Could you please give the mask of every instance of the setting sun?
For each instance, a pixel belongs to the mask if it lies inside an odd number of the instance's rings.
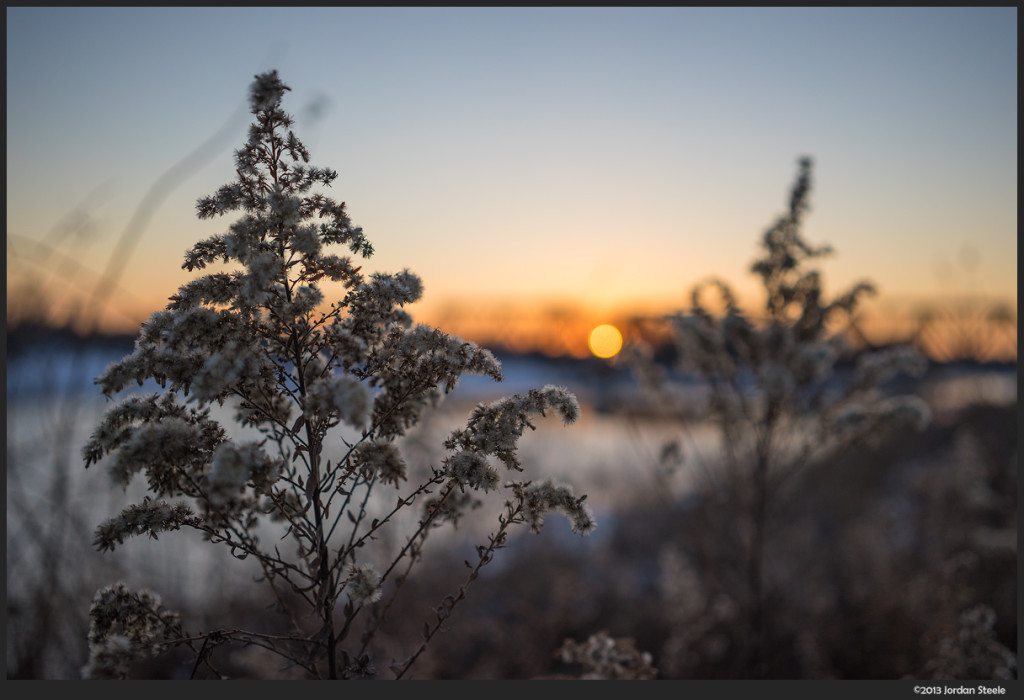
[[[593,354],[601,358],[610,358],[616,355],[621,349],[623,341],[620,331],[612,325],[605,324],[595,327],[591,332],[589,338],[589,347]]]

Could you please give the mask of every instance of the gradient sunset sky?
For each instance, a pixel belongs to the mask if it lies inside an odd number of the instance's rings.
[[[231,220],[197,221],[194,202],[230,181],[250,116],[243,107],[252,75],[275,67],[292,90],[284,102],[316,164],[340,172],[332,191],[378,250],[364,269],[417,272],[426,286],[420,315],[440,317],[466,301],[478,308],[561,304],[584,310],[597,321],[629,308],[682,308],[691,285],[714,274],[757,302],[755,280],[748,272],[760,235],[783,211],[800,155],[815,159],[814,188],[805,236],[837,250],[822,267],[828,292],[840,292],[864,277],[878,284],[881,300],[982,293],[1017,305],[1017,7],[935,8],[7,8],[7,262],[9,306],[44,293],[53,310],[70,298],[86,298],[118,249],[124,264],[105,324],[133,329],[194,274],[181,270],[182,255],[195,241],[226,229]]]

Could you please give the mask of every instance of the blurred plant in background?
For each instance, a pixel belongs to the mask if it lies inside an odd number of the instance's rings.
[[[144,324],[133,353],[109,367],[97,380],[107,396],[153,379],[163,392],[129,396],[109,409],[83,450],[86,466],[105,460],[115,484],[126,487],[143,472],[150,494],[96,529],[95,545],[112,551],[132,536],[193,528],[240,559],[252,557],[273,594],[279,622],[251,632],[229,627],[201,633],[186,633],[178,616],[163,609],[156,594],[116,584],[98,592],[91,608],[90,658],[83,672],[88,678],[127,677],[132,663],[174,646],[193,650],[192,676],[203,667],[218,678],[215,650],[223,645],[257,646],[278,655],[309,677],[345,678],[377,675],[374,637],[420,556],[429,533],[445,523],[454,523],[487,492],[504,487],[507,496],[494,533],[479,547],[462,586],[443,598],[408,657],[390,662],[395,677],[403,677],[465,596],[468,585],[506,542],[509,528],[524,523],[537,532],[547,511],[564,511],[576,532],[585,534],[596,526],[585,504],[566,485],[515,480],[505,484],[489,458],[494,457],[513,473],[522,471],[516,443],[536,415],[552,411],[571,424],[580,412],[574,395],[553,385],[475,408],[465,428],[452,432],[445,444],[450,454],[425,474],[412,474],[395,443],[468,372],[502,379],[499,363],[488,351],[413,321],[402,308],[421,296],[421,281],[409,272],[364,276],[351,260],[323,252],[326,246],[341,243],[365,258],[373,252],[361,229],[351,224],[344,207],[312,189],[333,182],[336,172],[307,166],[309,153],[289,128],[294,120],[280,108],[286,87],[274,72],[257,76],[249,95],[254,120],[245,146],[236,152],[238,180],[197,203],[200,219],[242,209],[245,213],[227,232],[196,244],[182,265],[189,270],[236,261],[242,269],[211,273],[188,283]],[[235,423],[248,429],[253,440],[232,439],[210,410],[227,402],[235,408]],[[324,309],[320,280],[341,282],[348,294]],[[386,485],[399,489],[412,485],[389,506],[378,495]],[[294,551],[263,542],[289,539]],[[408,524],[404,516],[415,507],[420,517]],[[390,533],[409,525],[403,538]]]
[[[788,211],[765,232],[761,242],[763,254],[750,268],[761,279],[765,293],[764,321],[752,322],[739,308],[729,285],[716,279],[693,288],[691,309],[668,317],[678,369],[696,376],[708,390],[702,411],[718,427],[717,464],[705,471],[703,506],[708,514],[707,532],[717,538],[719,549],[704,566],[732,619],[746,625],[741,652],[746,673],[758,678],[766,673],[772,608],[785,574],[773,566],[771,541],[780,504],[808,466],[823,463],[854,443],[910,428],[923,431],[930,419],[929,407],[918,396],[885,394],[882,389],[899,374],[922,375],[926,367],[924,356],[907,345],[852,356],[840,324],[852,316],[861,298],[875,291],[866,281],[830,301],[825,299],[821,274],[809,264],[832,251],[827,246],[813,247],[802,236],[803,217],[809,208],[812,162],[803,158],[790,197]],[[634,369],[658,403],[669,406],[686,389],[678,389],[646,348],[638,345],[633,352]],[[661,456],[667,468],[686,462],[691,451],[684,442],[691,427],[684,418],[681,438],[665,444]],[[710,288],[717,290],[722,313],[714,316],[703,294]],[[843,363],[853,363],[849,371],[836,372]]]
[[[581,680],[654,680],[657,676],[657,670],[651,665],[652,657],[650,653],[640,651],[636,648],[634,640],[627,638],[614,639],[605,631],[600,631],[581,643],[568,638],[556,653],[561,661],[568,664],[579,664],[582,668]]]

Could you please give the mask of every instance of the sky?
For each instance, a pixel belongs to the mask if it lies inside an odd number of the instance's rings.
[[[291,89],[284,102],[316,165],[339,171],[332,191],[377,249],[368,269],[394,273],[408,267],[422,278],[426,291],[413,316],[455,324],[476,312],[484,318],[583,315],[595,325],[628,313],[682,308],[692,285],[713,275],[729,281],[746,301],[760,302],[750,268],[761,235],[784,210],[801,155],[814,158],[814,186],[804,236],[813,243],[829,243],[837,253],[821,265],[827,292],[839,293],[864,278],[880,289],[875,309],[915,299],[974,294],[1017,302],[1017,7],[861,8],[575,8],[7,7],[7,265],[8,319],[13,307],[89,317],[87,300],[104,274],[116,282],[100,322],[105,329],[133,329],[195,274],[181,270],[182,255],[196,241],[226,230],[230,220],[196,220],[195,201],[233,179],[233,150],[243,143],[249,118],[244,103],[253,74],[276,68]]]

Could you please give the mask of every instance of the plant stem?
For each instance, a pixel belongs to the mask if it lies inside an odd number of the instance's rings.
[[[758,438],[756,457],[753,474],[753,489],[751,509],[751,521],[752,529],[748,568],[748,580],[751,603],[751,623],[753,635],[753,650],[751,663],[753,676],[758,678],[764,676],[765,626],[764,563],[768,501],[768,473],[772,437],[777,413],[775,405],[773,401],[768,408],[763,431]]]

